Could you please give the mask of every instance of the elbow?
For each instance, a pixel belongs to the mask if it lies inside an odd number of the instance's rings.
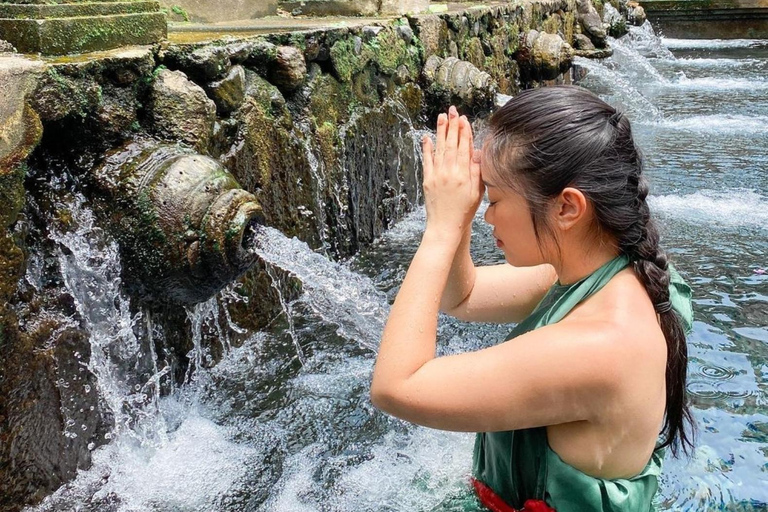
[[[390,412],[391,394],[386,388],[374,380],[371,387],[370,394],[370,399],[373,406],[384,412]]]
[[[396,389],[390,385],[383,385],[374,381],[371,386],[370,397],[372,405],[383,412],[400,417],[396,412],[398,408],[397,405],[400,401]]]
[[[440,312],[462,321],[469,321],[469,317],[467,308],[468,304],[469,296],[468,294],[461,302],[453,306],[449,307],[441,303],[440,308]]]

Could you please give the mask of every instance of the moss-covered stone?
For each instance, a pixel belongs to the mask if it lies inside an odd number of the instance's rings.
[[[4,18],[0,19],[0,32],[20,51],[26,53],[41,53],[49,55],[59,55],[109,49],[132,44],[152,44],[166,37],[167,29],[165,15],[159,12],[159,4],[151,2],[153,12],[128,13],[84,16],[71,15],[67,17],[31,19],[16,19]],[[131,10],[132,1],[120,4]]]
[[[336,41],[330,49],[330,57],[337,76],[342,83],[352,83],[352,91],[361,103],[371,104],[379,101],[379,86],[390,81],[387,77],[402,74],[415,80],[421,67],[421,52],[418,45],[406,43],[398,33],[395,26],[390,26],[381,30],[374,36],[365,41],[359,36],[353,33],[342,39]]]

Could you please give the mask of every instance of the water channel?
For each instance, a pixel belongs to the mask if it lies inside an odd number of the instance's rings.
[[[186,312],[197,335],[192,368],[184,384],[161,398],[155,384],[169,371],[153,358],[154,372],[135,385],[130,363],[152,352],[161,338],[148,315],[131,316],[120,292],[118,251],[102,232],[87,228],[93,220],[86,204],[71,205],[80,229],[53,235],[62,248],[60,260],[68,286],[88,324],[96,352],[109,356],[89,362],[105,401],[113,405],[118,425],[108,444],[93,451],[93,465],[34,510],[193,511],[414,511],[479,510],[467,490],[473,436],[413,426],[380,413],[369,403],[368,390],[377,343],[391,302],[417,246],[424,223],[424,211],[418,208],[372,245],[347,262],[335,263],[269,227],[260,233],[262,259],[302,281],[303,293],[296,301],[284,300],[284,311],[262,332],[246,333],[227,319],[226,308],[239,298],[234,287]],[[582,84],[628,113],[644,153],[652,186],[652,209],[663,225],[663,242],[695,292],[695,325],[690,340],[689,387],[699,428],[697,455],[691,460],[666,458],[657,504],[660,511],[768,510],[768,125],[768,40],[674,40],[657,38],[647,24],[612,44],[614,56],[602,62],[577,59]],[[511,326],[467,324],[443,317],[438,334],[441,353],[471,350],[501,341]],[[483,204],[473,232],[473,253],[477,264],[498,263],[502,258],[482,218]],[[204,364],[210,344],[220,344],[224,359],[210,369]],[[248,341],[235,349],[229,342],[230,335],[246,335]],[[35,281],[34,263],[26,278]],[[105,294],[116,300],[93,300]]]

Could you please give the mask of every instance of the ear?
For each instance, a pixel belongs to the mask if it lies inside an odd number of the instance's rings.
[[[566,187],[559,195],[554,205],[554,219],[557,225],[564,231],[568,230],[577,224],[586,217],[588,206],[586,198],[580,190],[570,187]]]

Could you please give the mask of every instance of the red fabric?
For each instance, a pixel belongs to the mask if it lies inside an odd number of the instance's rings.
[[[475,491],[481,503],[492,512],[557,512],[542,500],[527,500],[524,504],[523,508],[519,510],[515,509],[509,505],[488,486],[479,480],[472,478],[471,481]]]

